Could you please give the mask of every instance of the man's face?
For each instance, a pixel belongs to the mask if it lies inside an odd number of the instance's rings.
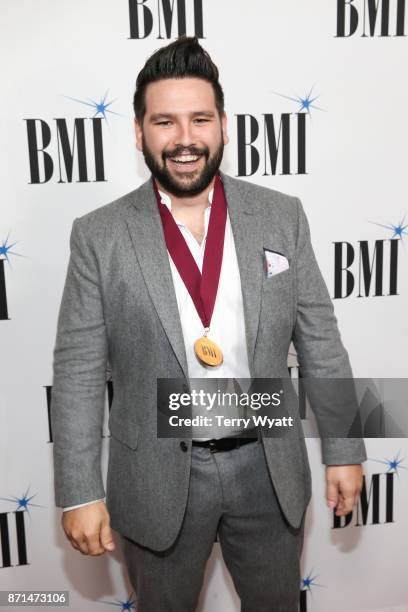
[[[221,163],[224,145],[228,142],[225,112],[221,118],[216,107],[213,86],[208,82],[199,78],[187,78],[175,79],[171,78],[151,83],[147,86],[145,94],[145,106],[146,110],[142,125],[135,119],[137,148],[143,152],[146,163],[153,175],[168,192],[178,197],[189,197],[202,192],[211,182],[218,170]]]

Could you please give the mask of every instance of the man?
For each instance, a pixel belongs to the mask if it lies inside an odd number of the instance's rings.
[[[287,355],[291,339],[295,344],[303,377],[351,378],[348,357],[340,339],[332,304],[312,251],[307,221],[299,199],[218,173],[224,146],[228,141],[223,94],[216,67],[195,38],[184,37],[155,52],[138,75],[134,99],[136,142],[153,177],[135,191],[74,221],[71,239],[71,255],[58,323],[52,402],[56,504],[64,508],[62,526],[73,547],[85,554],[98,555],[114,549],[111,527],[121,534],[127,570],[136,592],[139,612],[195,611],[204,573],[216,534],[245,612],[296,611],[299,592],[299,566],[305,513],[311,494],[310,470],[298,413],[292,437],[268,438],[261,426],[254,437],[242,437],[242,427],[232,427],[221,435],[212,429],[207,437],[192,429],[192,439],[157,436],[157,378],[184,379],[183,391],[188,391],[190,378],[288,378]],[[350,513],[361,489],[365,449],[361,439],[322,439],[323,461],[326,465],[327,503],[340,516]],[[110,441],[106,504],[100,462],[106,367],[109,360],[115,393],[109,419]],[[271,275],[264,270],[265,264],[273,268]]]

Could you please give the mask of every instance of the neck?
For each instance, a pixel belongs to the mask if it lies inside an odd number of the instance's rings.
[[[214,187],[215,176],[205,190],[194,196],[181,198],[174,195],[163,187],[155,178],[158,189],[168,195],[171,199],[172,210],[175,211],[199,210],[204,209],[209,205],[209,193]]]

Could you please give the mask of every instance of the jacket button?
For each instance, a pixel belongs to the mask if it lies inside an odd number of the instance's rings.
[[[180,447],[183,452],[186,452],[188,449],[188,445],[183,441],[180,442]]]

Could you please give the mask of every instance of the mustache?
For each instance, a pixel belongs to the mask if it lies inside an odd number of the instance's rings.
[[[186,154],[191,155],[204,155],[208,160],[209,154],[209,149],[206,147],[202,148],[198,148],[194,146],[187,147],[179,146],[174,149],[166,151],[163,151],[162,156],[163,161],[169,158],[176,157],[180,155]]]

